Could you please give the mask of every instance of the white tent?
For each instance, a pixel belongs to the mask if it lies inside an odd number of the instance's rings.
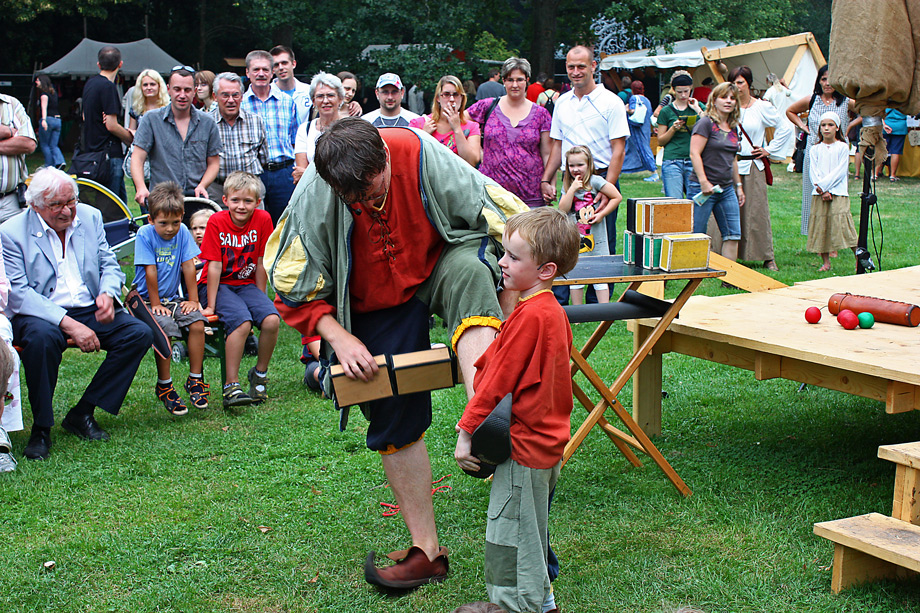
[[[633,70],[638,68],[651,67],[662,69],[689,68],[701,66],[704,62],[701,48],[717,49],[728,45],[723,41],[713,41],[705,39],[683,40],[672,44],[670,53],[665,47],[646,49],[611,55],[604,57],[599,64],[599,68],[604,71],[614,69]]]
[[[122,55],[123,65],[121,72],[128,78],[135,77],[146,68],[151,68],[163,74],[167,73],[175,66],[183,64],[165,52],[149,38],[123,43],[107,43],[84,38],[77,46],[53,64],[37,71],[37,73],[57,77],[69,76],[73,78],[85,78],[98,74],[97,57],[99,50],[103,47],[109,45],[117,47]]]
[[[781,77],[792,92],[791,97],[794,101],[812,94],[818,69],[826,63],[823,55],[814,38],[813,33],[807,32],[784,37],[763,39],[743,44],[712,49],[704,47],[702,55],[717,82],[725,81],[718,67],[719,63],[725,64],[729,71],[737,66],[745,65],[751,68],[754,78],[753,89],[764,91],[770,86],[765,77],[771,73]]]

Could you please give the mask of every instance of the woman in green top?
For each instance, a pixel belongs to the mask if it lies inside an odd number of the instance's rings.
[[[664,147],[662,167],[662,179],[665,196],[673,198],[687,198],[690,175],[693,169],[690,159],[690,139],[693,126],[696,120],[706,107],[689,96],[694,82],[687,71],[676,71],[670,81],[674,97],[673,101],[661,108],[658,116],[657,131],[658,145]]]

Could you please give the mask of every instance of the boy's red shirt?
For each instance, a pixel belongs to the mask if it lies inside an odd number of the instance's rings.
[[[475,364],[477,370],[474,380],[475,395],[469,402],[459,423],[460,428],[471,434],[476,429],[506,394],[512,393],[512,459],[524,466],[539,469],[552,468],[562,457],[564,448],[570,437],[570,416],[573,406],[572,385],[569,362],[572,334],[567,317],[550,290],[544,290],[523,299],[503,324],[497,337]]]
[[[214,214],[209,219],[201,247],[200,259],[207,261],[222,261],[220,284],[241,285],[255,283],[255,273],[259,258],[263,257],[266,244],[273,228],[269,213],[257,208],[245,226],[240,228],[231,220],[229,212],[225,210]],[[207,267],[198,279],[199,286],[207,283]]]

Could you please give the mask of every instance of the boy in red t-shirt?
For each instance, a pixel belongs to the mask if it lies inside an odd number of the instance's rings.
[[[555,609],[547,568],[547,531],[549,496],[557,481],[564,448],[570,437],[570,415],[574,404],[569,363],[572,335],[568,320],[551,291],[554,278],[570,271],[577,262],[580,240],[577,227],[555,208],[542,207],[508,218],[503,237],[504,255],[499,262],[505,290],[520,291],[520,301],[504,323],[494,341],[475,364],[474,392],[457,427],[458,437],[454,458],[463,470],[479,470],[479,460],[471,454],[471,435],[508,392],[512,394],[511,458],[496,467],[491,490],[486,533],[485,573],[489,600],[512,612],[541,612]]]
[[[207,273],[200,276],[198,290],[204,315],[216,314],[226,330],[226,379],[223,390],[224,407],[236,407],[266,401],[267,369],[278,338],[280,317],[273,303],[266,295],[267,275],[263,262],[265,246],[273,229],[270,214],[258,208],[265,189],[259,178],[247,172],[233,172],[225,179],[223,201],[228,210],[216,213],[209,218],[201,248],[201,259],[207,261]],[[239,370],[246,340],[254,323],[261,330],[257,362],[247,375],[250,385],[248,394],[242,390],[239,381]]]

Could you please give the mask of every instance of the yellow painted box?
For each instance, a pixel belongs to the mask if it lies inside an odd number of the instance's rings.
[[[668,199],[641,203],[637,211],[637,231],[644,234],[671,234],[687,232],[693,232],[693,201],[686,199]]]
[[[660,260],[660,269],[670,272],[676,272],[706,269],[709,265],[710,237],[702,233],[690,233],[688,234],[671,234],[663,236]]]

